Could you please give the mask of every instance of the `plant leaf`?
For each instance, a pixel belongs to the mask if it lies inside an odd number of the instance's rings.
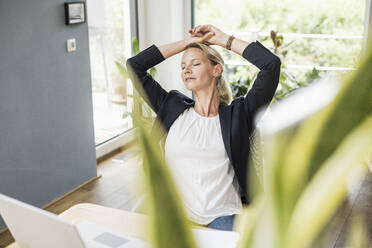
[[[129,75],[127,70],[126,69],[120,62],[116,61],[115,62],[116,66],[118,69],[121,75],[125,78],[129,78]]]
[[[134,55],[136,55],[140,52],[139,48],[139,44],[137,38],[135,37],[133,37],[132,42],[132,51]]]
[[[257,229],[258,223],[264,211],[264,202],[263,198],[258,198],[250,205],[243,210],[242,214],[238,215],[236,220],[235,229],[239,232],[240,236],[238,247],[250,248],[254,248],[256,231]]]
[[[279,189],[284,191],[279,195],[284,197],[283,201],[286,205],[281,208],[283,212],[277,214],[284,215],[276,218],[281,219],[286,219],[292,211],[297,201],[307,184],[320,168],[328,157],[332,155],[348,134],[362,122],[366,116],[372,114],[372,72],[370,69],[372,66],[372,53],[370,53],[360,68],[354,73],[350,75],[341,86],[341,89],[331,103],[317,113],[312,116],[302,124],[294,137],[286,146],[286,152],[281,155],[285,158],[281,170],[284,178]]]
[[[309,168],[309,178],[312,177],[322,163],[326,160],[329,155],[333,153],[344,137],[363,121],[364,118],[372,113],[372,57],[372,49],[367,57],[363,60],[365,61],[355,73],[349,75],[343,86],[333,102],[324,110],[322,114],[318,115],[313,124],[322,126],[315,135],[318,139],[312,139],[313,144],[311,148],[309,160],[307,161]]]
[[[175,247],[184,248],[197,247],[193,238],[192,233],[174,183],[163,158],[159,145],[154,138],[160,134],[149,137],[148,128],[138,114],[134,113],[133,116],[138,129],[138,137],[143,155],[143,164],[145,171],[145,182],[149,198],[149,203],[151,211],[151,235],[154,248],[173,248]],[[165,130],[155,130],[160,133]]]
[[[349,176],[356,173],[360,173],[361,167],[366,169],[366,164],[362,165],[367,155],[372,155],[372,118],[368,118],[346,137],[342,143],[330,158],[325,163],[315,175],[304,191],[295,207],[290,223],[289,229],[287,234],[288,242],[285,247],[302,248],[309,247],[316,236],[335,212],[346,196],[347,190],[347,180]]]

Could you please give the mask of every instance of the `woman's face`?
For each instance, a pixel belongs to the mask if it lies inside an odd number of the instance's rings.
[[[184,52],[181,63],[181,76],[184,83],[187,89],[192,91],[196,91],[201,89],[210,87],[215,81],[214,79],[220,75],[217,66],[213,66],[207,57],[207,56],[201,49],[197,48],[189,48]]]

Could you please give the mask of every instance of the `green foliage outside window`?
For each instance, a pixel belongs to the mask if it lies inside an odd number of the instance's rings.
[[[274,98],[274,102],[283,98],[298,88],[309,84],[315,79],[324,75],[327,71],[317,71],[313,68],[308,70],[300,69],[288,69],[285,65],[310,65],[353,68],[359,60],[362,46],[362,39],[357,38],[349,39],[337,39],[331,38],[327,39],[296,37],[283,37],[280,33],[325,34],[363,36],[365,0],[350,1],[346,0],[311,1],[307,0],[285,0],[281,1],[271,0],[231,0],[228,5],[224,0],[195,0],[195,25],[208,23],[217,26],[228,33],[239,32],[238,37],[249,40],[251,37],[249,31],[265,32],[267,36],[258,35],[257,39],[282,58],[282,73],[278,90]],[[231,84],[233,89],[243,81],[246,83],[242,86],[238,86],[249,88],[252,81],[257,73],[256,67],[246,66],[226,65],[226,78]],[[240,56],[217,47],[227,62],[231,60],[246,62]],[[332,72],[331,74],[340,77],[347,72]]]

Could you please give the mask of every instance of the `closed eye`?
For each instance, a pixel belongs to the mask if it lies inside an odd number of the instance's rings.
[[[199,63],[195,63],[197,64],[193,64],[193,66],[197,66],[201,64]],[[181,67],[181,70],[184,70],[185,68],[186,67]]]

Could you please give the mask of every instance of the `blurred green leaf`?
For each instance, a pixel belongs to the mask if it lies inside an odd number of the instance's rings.
[[[123,119],[129,116],[131,116],[132,113],[127,111],[123,113],[122,117]]]
[[[138,41],[136,37],[133,37],[132,42],[132,51],[134,55],[136,55],[140,52],[139,45]]]
[[[121,75],[125,78],[129,78],[129,75],[126,69],[119,61],[115,61],[115,64],[119,71]]]
[[[163,158],[159,145],[154,138],[160,135],[150,136],[148,127],[144,125],[140,116],[133,114],[134,118],[138,128],[138,137],[143,155],[143,164],[145,171],[145,181],[149,199],[149,203],[151,211],[151,235],[154,248],[172,248],[176,247],[183,248],[188,248],[197,247],[193,238],[190,225],[186,218],[186,216],[174,183]],[[158,130],[159,134],[165,130]]]
[[[345,80],[340,91],[332,102],[323,110],[314,116],[301,127],[299,133],[293,141],[287,154],[287,168],[298,167],[297,171],[303,171],[298,176],[294,185],[288,185],[288,188],[294,187],[301,188],[301,185],[306,184],[330,155],[334,152],[345,137],[369,115],[372,114],[372,74],[370,68],[372,68],[372,54],[371,52],[357,72],[353,73],[350,77]]]
[[[344,138],[366,118],[372,111],[372,75],[369,68],[372,62],[372,56],[370,56],[356,73],[342,84],[342,87],[333,101],[326,107],[307,120],[299,129],[298,133],[287,145],[286,153],[282,155],[285,160],[285,165],[281,169],[287,178],[280,187],[283,191],[284,201],[286,204],[282,214],[288,217],[288,213],[290,213],[302,191],[310,180],[321,167],[325,160],[332,155]]]
[[[288,241],[286,247],[291,248],[304,248],[309,247],[313,241],[344,199],[347,192],[347,179],[352,175],[356,173],[360,173],[362,168],[366,169],[365,159],[367,155],[372,156],[372,118],[369,118],[356,128],[346,137],[338,148],[327,160],[315,175],[306,187],[294,209],[287,237]]]
[[[263,211],[265,206],[263,197],[255,200],[251,205],[245,208],[241,215],[237,216],[236,223],[234,229],[239,232],[240,236],[238,247],[250,248],[254,248],[255,241],[255,237],[257,230],[258,223],[262,217]]]
[[[154,77],[155,76],[157,71],[155,67],[153,67],[149,69],[149,72],[152,77]]]

